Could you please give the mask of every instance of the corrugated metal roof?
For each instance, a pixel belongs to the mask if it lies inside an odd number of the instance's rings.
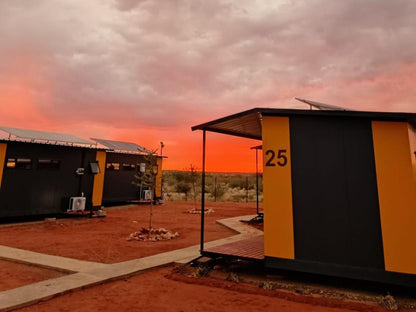
[[[253,109],[232,115],[206,123],[196,126],[192,127],[192,130],[203,130],[238,136],[255,139],[261,139],[261,115],[259,109]]]
[[[145,149],[145,148],[134,143],[128,142],[117,141],[94,138],[90,139],[93,140],[98,143],[104,146],[110,150],[119,152],[136,153],[143,153],[147,154],[152,153],[152,151]]]
[[[28,140],[32,142],[37,142],[41,141],[41,143],[60,144],[64,143],[73,145],[74,144],[88,145],[91,146],[95,145],[93,142],[82,139],[73,135],[60,133],[49,132],[33,130],[15,128],[5,127],[0,127],[1,130],[9,134],[9,139],[12,139],[12,135],[15,139]]]

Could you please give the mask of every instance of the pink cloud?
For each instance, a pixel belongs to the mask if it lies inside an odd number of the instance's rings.
[[[360,110],[415,111],[416,46],[414,42],[416,23],[416,2],[410,0],[320,1],[286,0],[196,1],[186,0],[164,1],[131,0],[115,1],[41,1],[34,4],[18,1],[0,2],[0,125],[68,132],[84,137],[104,137],[110,139],[130,139],[149,148],[158,147],[160,140],[168,142],[166,149],[172,155],[169,159],[173,167],[181,168],[200,161],[200,137],[190,131],[190,126],[254,107],[303,107],[294,100],[295,96]]]

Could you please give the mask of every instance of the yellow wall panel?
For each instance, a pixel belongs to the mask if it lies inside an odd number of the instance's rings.
[[[289,117],[272,117],[264,116],[262,120],[263,160],[263,191],[264,197],[263,201],[264,219],[264,240],[265,256],[294,259],[294,239],[293,228],[292,193],[290,150],[290,142]]]
[[[3,171],[5,164],[5,159],[7,147],[7,144],[3,143],[0,143],[0,189],[1,187],[2,181]]]
[[[416,236],[416,185],[413,168],[414,155],[411,149],[411,143],[409,135],[409,125],[404,122],[389,122],[373,121],[372,126],[378,190],[385,265],[385,270],[395,272],[416,274],[416,249],[414,244]]]
[[[92,195],[93,206],[101,206],[102,202],[103,192],[104,180],[106,165],[106,152],[104,151],[97,151],[96,156],[96,160],[98,161],[100,169],[100,173],[96,174],[95,174],[94,178],[93,189],[93,197]]]

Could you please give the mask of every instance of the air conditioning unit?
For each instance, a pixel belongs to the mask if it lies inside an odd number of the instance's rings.
[[[83,211],[85,210],[86,198],[84,197],[71,197],[70,199],[69,206],[69,210],[68,208],[67,212],[79,211]]]
[[[152,198],[152,190],[144,190],[144,200],[151,200]]]

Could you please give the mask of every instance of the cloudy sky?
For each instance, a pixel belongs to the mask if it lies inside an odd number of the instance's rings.
[[[169,156],[165,169],[180,169],[201,165],[201,133],[190,131],[191,126],[255,107],[283,107],[306,108],[293,98],[299,97],[359,110],[398,111],[416,112],[416,1],[412,0],[163,0],[35,0],[0,1],[0,126],[72,133],[85,138],[94,137],[135,142],[151,149],[159,148],[159,141],[165,141],[164,154]],[[253,152],[248,149],[257,142],[210,134],[208,138],[209,150],[207,170],[253,171]],[[219,159],[234,159],[231,163],[216,161]]]

